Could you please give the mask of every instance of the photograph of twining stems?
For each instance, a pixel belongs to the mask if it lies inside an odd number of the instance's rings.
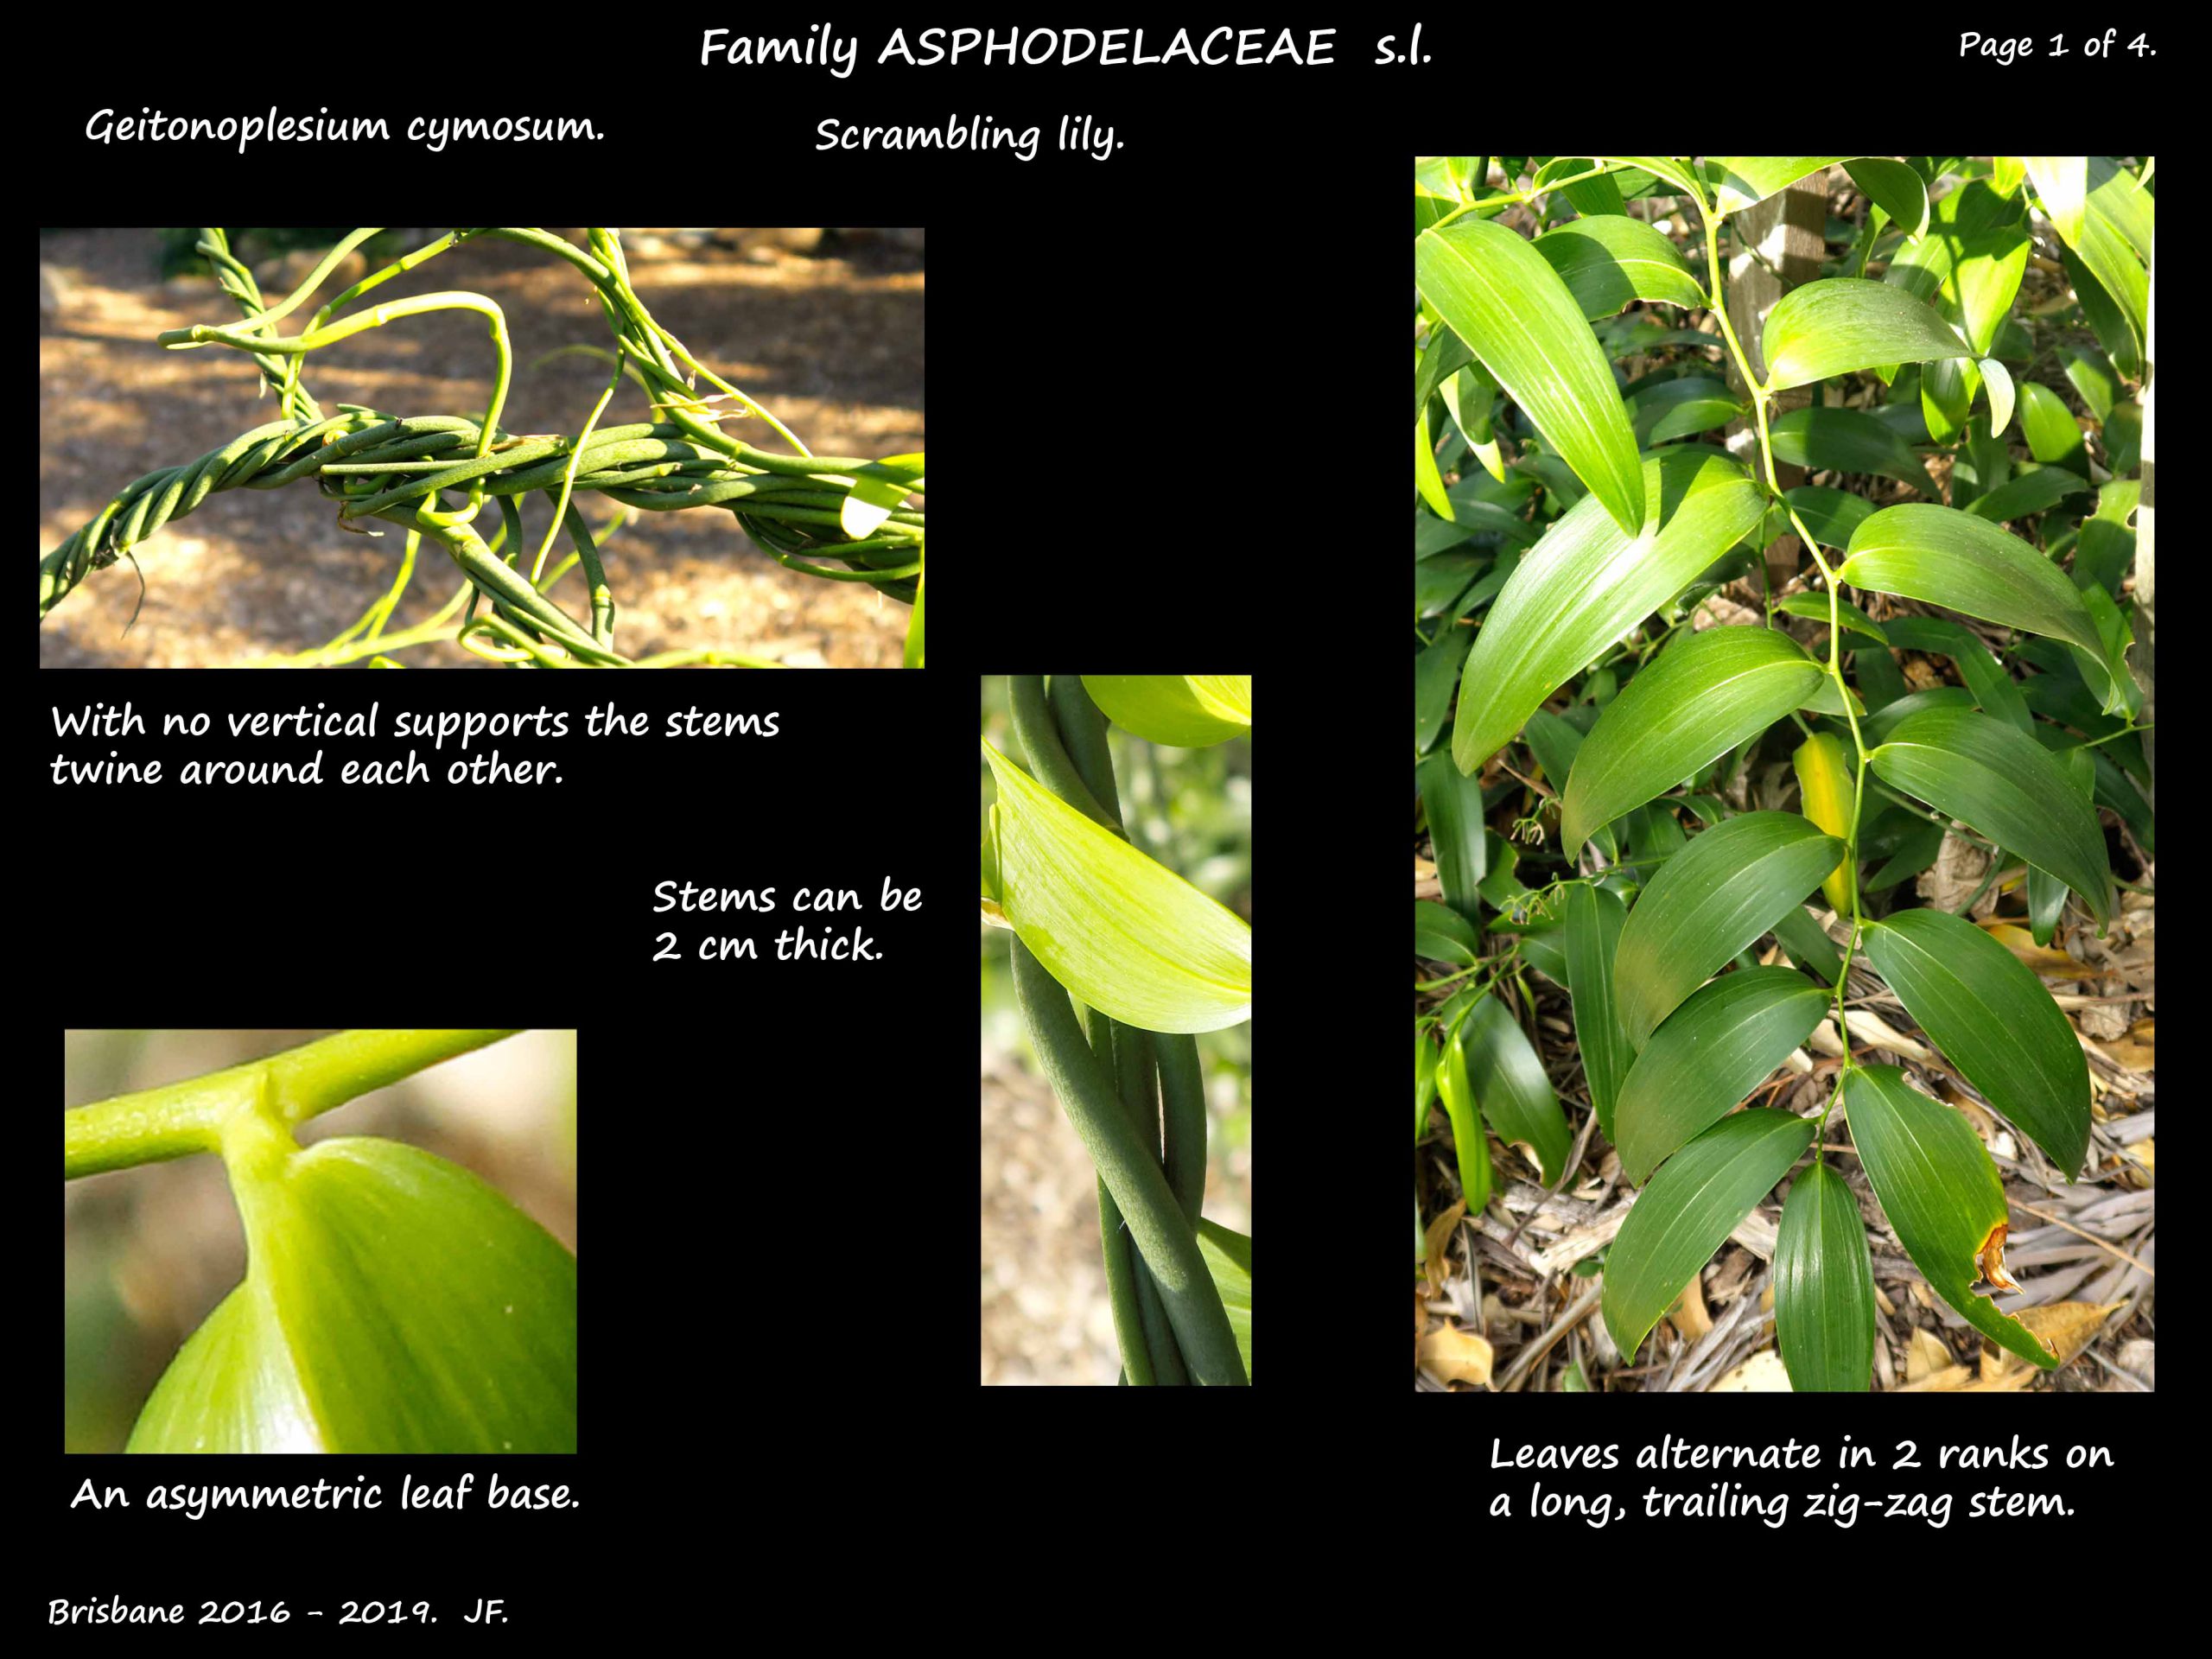
[[[1250,1379],[1250,829],[1249,676],[985,676],[982,704],[982,1381],[984,1384],[1245,1385]]]
[[[41,664],[49,665],[920,666],[923,661],[922,247],[919,231],[232,230],[44,232],[41,237]]]

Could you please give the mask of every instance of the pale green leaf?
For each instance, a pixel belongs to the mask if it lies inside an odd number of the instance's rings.
[[[1970,354],[1967,346],[1938,312],[1900,287],[1864,279],[1833,278],[1809,282],[1785,295],[1769,315],[1762,339],[1770,388],[1779,391],[1843,374],[1892,364]]]
[[[1855,531],[1837,576],[1846,585],[1917,599],[1986,620],[2044,633],[2101,652],[2102,642],[2074,583],[2041,552],[1981,517],[1937,505],[1908,504],[1878,511]]]
[[[1421,292],[1621,527],[1631,535],[1646,519],[1643,480],[1632,433],[1610,364],[1563,281],[1527,240],[1504,226],[1464,217],[1422,233],[1416,242],[1416,277]]]
[[[983,741],[998,788],[1001,903],[1014,929],[1052,977],[1083,1002],[1125,1024],[1155,1032],[1195,1033],[1236,1025],[1250,1016],[1250,931],[1242,919],[1125,841],[1067,805]]]
[[[1510,738],[1552,693],[1624,632],[1669,599],[1759,524],[1764,499],[1739,464],[1717,449],[1700,446],[1670,450],[1644,463],[1644,492],[1653,514],[1638,536],[1624,533],[1593,496],[1568,511],[1522,559],[1490,609],[1464,673],[1452,740],[1452,755],[1462,771],[1471,773]]]

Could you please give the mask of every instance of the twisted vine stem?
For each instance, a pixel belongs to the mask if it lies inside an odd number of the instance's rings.
[[[628,522],[629,512],[725,506],[755,543],[785,566],[829,580],[864,582],[915,607],[905,659],[919,666],[924,514],[901,505],[924,481],[920,454],[879,460],[815,455],[766,409],[702,365],[651,315],[632,287],[617,232],[593,228],[584,250],[536,228],[455,230],[386,266],[327,301],[297,335],[283,336],[275,326],[305,302],[353,249],[378,232],[367,227],[343,238],[291,296],[270,307],[219,228],[204,230],[197,249],[245,320],[163,332],[159,343],[175,350],[216,344],[251,354],[284,414],[194,461],[142,476],[41,562],[41,620],[92,571],[107,567],[213,493],[234,488],[273,489],[311,476],[352,531],[370,517],[404,527],[408,540],[394,586],[336,641],[289,661],[327,664],[382,654],[439,636],[464,606],[460,643],[493,659],[543,666],[768,665],[719,651],[673,652],[633,663],[613,649],[614,603],[594,537],[573,502],[580,491],[602,495],[621,506],[609,530]],[[499,426],[512,376],[512,352],[500,308],[486,296],[452,290],[379,303],[338,315],[385,282],[479,235],[517,241],[568,260],[594,284],[614,339],[613,376],[579,435],[512,435]],[[306,354],[373,327],[443,308],[485,315],[497,366],[483,418],[392,416],[351,404],[326,416],[300,379]],[[412,575],[423,537],[443,546],[466,581],[431,624],[390,635],[382,631]],[[663,420],[602,428],[599,421],[626,375],[641,387]],[[551,522],[527,575],[518,564],[524,537],[518,499],[537,492],[552,503]],[[717,421],[757,416],[799,454],[765,451],[722,433]],[[578,565],[589,588],[589,626],[569,613],[546,591]],[[473,527],[487,498],[497,504],[502,525],[488,541]],[[557,533],[567,531],[573,552],[550,572],[545,569]]]

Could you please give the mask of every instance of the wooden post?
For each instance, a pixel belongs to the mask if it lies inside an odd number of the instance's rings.
[[[1729,319],[1760,378],[1766,374],[1760,342],[1767,315],[1786,291],[1818,276],[1825,241],[1827,194],[1825,168],[1755,206],[1731,216],[1727,225],[1738,248],[1727,262]],[[1796,535],[1788,533],[1766,550],[1770,578],[1777,588],[1796,574],[1802,551]],[[1751,467],[1763,483],[1765,472],[1759,463],[1757,424],[1747,419],[1731,424],[1726,447]],[[1771,415],[1810,404],[1813,388],[1802,386],[1777,395]],[[1784,490],[1802,480],[1802,468],[1777,461],[1775,475]],[[1730,384],[1739,394],[1749,395],[1731,360]]]

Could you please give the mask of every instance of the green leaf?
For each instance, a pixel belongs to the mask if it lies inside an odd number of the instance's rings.
[[[1967,344],[1935,308],[1899,287],[1867,279],[1833,278],[1808,282],[1783,296],[1769,315],[1762,337],[1770,389],[1781,391],[1839,375],[1904,362],[1972,355]]]
[[[1887,158],[1869,156],[1851,159],[1846,169],[1854,182],[1909,238],[1923,234],[1929,217],[1926,183],[1910,166]]]
[[[543,1229],[468,1172],[406,1145],[363,1137],[327,1140],[303,1151],[274,1125],[241,1123],[226,1134],[225,1151],[248,1240],[248,1274],[183,1345],[149,1400],[129,1440],[130,1452],[573,1452],[576,1439],[575,1259]]]
[[[1198,1248],[1218,1292],[1249,1379],[1251,1363],[1250,1332],[1251,1315],[1251,1242],[1249,1237],[1201,1217],[1196,1224]]]
[[[1250,932],[1244,921],[1118,836],[1061,801],[983,741],[998,788],[1001,900],[1012,927],[1054,979],[1082,1001],[1126,1024],[1156,1032],[1196,1033],[1232,1026],[1250,1017]]]
[[[2091,1129],[2090,1088],[2085,1057],[2069,1020],[2032,971],[1984,931],[1956,915],[1925,908],[1904,911],[1869,925],[1865,939],[1869,958],[1932,1041],[1988,1102],[2044,1150],[2070,1181],[2082,1168]]]
[[[2075,586],[2057,567],[2029,544],[1977,516],[1942,505],[1910,504],[1881,510],[1865,521],[1853,535],[1837,576],[1846,585],[1921,600],[1986,620],[2054,636],[2101,652],[2103,645]]]
[[[1794,962],[1832,986],[1843,966],[1841,953],[1812,912],[1801,905],[1785,914],[1772,928],[1775,937]]]
[[[1619,898],[1610,890],[1580,881],[1566,887],[1567,950],[1573,1019],[1591,1098],[1601,1128],[1609,1140],[1613,1139],[1615,1103],[1621,1081],[1633,1059],[1633,1052],[1620,1025],[1614,995],[1614,969],[1618,939],[1628,914]]]
[[[1854,1143],[1890,1224],[1932,1288],[1976,1329],[2007,1350],[2048,1370],[2058,1364],[2057,1354],[2013,1318],[1971,1290],[1989,1257],[1983,1255],[1993,1236],[2001,1252],[2003,1230],[2009,1225],[2007,1205],[1997,1170],[1973,1130],[1957,1112],[1914,1090],[1896,1066],[1875,1065],[1851,1071],[1844,1084],[1845,1104]]]
[[[1472,773],[1514,734],[1548,696],[1623,632],[1670,599],[1760,522],[1764,499],[1738,463],[1708,446],[1671,449],[1644,464],[1644,487],[1653,516],[1638,537],[1623,533],[1593,497],[1568,511],[1522,559],[1491,608],[1463,676],[1452,743],[1453,758],[1464,772]]]
[[[855,540],[868,538],[912,493],[925,487],[924,456],[916,454],[882,458],[853,469],[855,485],[840,506],[840,531]]]
[[[1425,1022],[1417,1021],[1415,1081],[1416,1100],[1416,1143],[1426,1134],[1428,1108],[1434,1097],[1436,1075],[1437,1049],[1430,1036],[1430,1027]]]
[[[1484,995],[1477,1000],[1460,1024],[1459,1046],[1465,1052],[1474,1092],[1485,1121],[1504,1142],[1523,1147],[1537,1164],[1548,1185],[1562,1176],[1572,1136],[1541,1060],[1507,1006],[1495,996]]]
[[[1416,653],[1414,663],[1415,716],[1415,758],[1427,751],[1440,732],[1452,700],[1452,689],[1474,640],[1474,629],[1454,625],[1442,629],[1434,641]]]
[[[1896,787],[1928,802],[2063,880],[2081,895],[2102,929],[2111,917],[2110,874],[2101,833],[2091,807],[2073,793],[2057,764],[2036,741],[1993,716],[1968,709],[1940,707],[1915,713],[1900,722],[1867,758],[1877,774]]]
[[[1527,240],[1503,226],[1468,217],[1423,232],[1416,242],[1416,277],[1421,291],[1624,531],[1633,536],[1646,518],[1644,482],[1630,425],[1611,366],[1564,282]]]
[[[1743,814],[1697,836],[1659,870],[1629,916],[1616,954],[1616,988],[1622,1027],[1640,1051],[1657,1027],[1703,982],[1804,900],[1845,853],[1845,844],[1795,813],[1757,811]]]
[[[1448,520],[1452,517],[1452,507],[1437,462],[1434,435],[1431,432],[1427,411],[1425,407],[1415,420],[1414,474],[1416,489],[1425,505],[1440,518]]]
[[[2012,420],[2016,401],[2015,385],[2009,370],[1995,357],[1980,359],[1978,365],[1987,385],[1991,413],[1990,429],[1993,433],[2001,435]]]
[[[1478,953],[1478,935],[1474,923],[1458,912],[1434,901],[1416,900],[1414,947],[1418,958],[1464,965],[1472,963]]]
[[[1783,613],[1802,617],[1826,627],[1830,620],[1830,595],[1824,591],[1809,591],[1789,595],[1774,607]],[[1835,613],[1846,632],[1860,636],[1861,640],[1886,645],[1891,641],[1884,626],[1874,623],[1863,609],[1847,601],[1835,601]],[[1847,649],[1858,649],[1858,642],[1847,643]]]
[[[1448,753],[1440,750],[1421,761],[1416,770],[1417,783],[1423,802],[1445,902],[1472,923],[1479,921],[1480,885],[1487,873],[1487,843],[1479,780],[1460,773]]]
[[[1641,1192],[1607,1254],[1601,1307],[1610,1333],[1623,1355],[1632,1357],[1647,1335],[1689,1282],[1758,1202],[1775,1186],[1811,1142],[1815,1124],[1770,1109],[1747,1109],[1717,1123],[1677,1153]]]
[[[2115,309],[2126,331],[2126,349],[2112,353],[2129,373],[2135,374],[2145,332],[2148,282],[2146,263],[2151,246],[2153,200],[2137,180],[2108,157],[2023,157],[2052,226]],[[2088,296],[2082,295],[2085,311],[2089,308]]]
[[[1712,180],[1717,212],[1725,216],[1754,205],[1832,164],[1854,158],[1840,156],[1722,156],[1708,158],[1707,171]]]
[[[1622,215],[1574,219],[1537,237],[1534,248],[1560,276],[1586,320],[1594,321],[1617,314],[1638,299],[1702,308],[1707,298],[1672,241],[1649,225]]]
[[[2070,410],[2055,391],[2032,380],[2018,386],[2021,428],[2035,461],[2060,467],[2075,475],[2078,483],[2089,480],[2089,465],[2083,435]]]
[[[1203,747],[1249,734],[1251,718],[1249,676],[1086,676],[1081,677],[1091,698],[1115,724],[1137,736],[1169,747]]]
[[[1790,410],[1770,423],[1770,440],[1777,460],[1813,469],[1891,476],[1930,496],[1938,493],[1935,484],[1905,439],[1862,410],[1815,406]]]
[[[1774,1305],[1777,1345],[1796,1391],[1866,1391],[1870,1384],[1876,1311],[1866,1230],[1847,1182],[1818,1160],[1794,1181],[1783,1211],[1773,1265]]]
[[[1819,1024],[1829,999],[1821,987],[1789,968],[1770,966],[1738,969],[1702,986],[1659,1027],[1632,1065],[1619,1092],[1617,1143],[1627,1179],[1638,1185],[1694,1135],[1732,1110],[1802,1043]]]
[[[1436,1089],[1452,1132],[1457,1163],[1468,1215],[1478,1216],[1487,1204],[1491,1186],[1491,1169],[1476,1096],[1469,1077],[1465,1049],[1460,1042],[1448,1039],[1436,1066]]]
[[[1592,830],[1671,788],[1719,756],[1758,734],[1800,704],[1822,678],[1822,669],[1786,632],[1756,626],[1721,626],[1681,637],[1629,683],[1599,720],[1580,750],[1565,791],[1562,820],[1563,850],[1572,859]]]

